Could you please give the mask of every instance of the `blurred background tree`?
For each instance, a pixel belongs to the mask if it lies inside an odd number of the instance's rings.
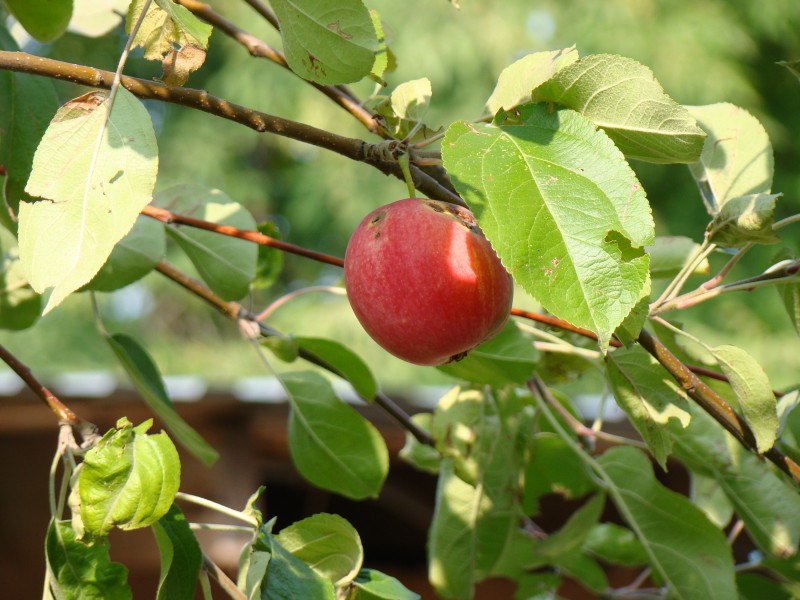
[[[355,89],[361,98],[387,93],[401,82],[426,76],[432,81],[433,97],[426,123],[435,127],[479,117],[501,69],[526,53],[575,45],[581,54],[608,53],[627,55],[650,67],[666,91],[681,104],[735,103],[753,113],[767,128],[775,149],[775,191],[783,192],[777,215],[798,211],[800,200],[800,84],[778,61],[800,59],[800,4],[795,0],[755,3],[748,0],[609,0],[605,2],[558,0],[492,2],[464,0],[459,11],[446,2],[375,2],[367,3],[381,13],[392,52],[398,57],[396,70],[386,75],[387,89],[364,83]],[[219,188],[252,211],[258,221],[272,221],[287,241],[342,256],[350,233],[371,208],[406,195],[405,184],[364,166],[298,142],[262,134],[190,109],[148,102],[160,140],[159,190],[187,181]],[[243,375],[264,373],[258,357],[227,322],[207,318],[209,309],[155,275],[110,296],[100,296],[100,308],[113,329],[132,332],[146,344],[165,374],[201,373],[220,384]],[[242,47],[215,30],[207,62],[187,84],[241,104],[354,137],[370,137],[357,122],[297,78],[267,61],[251,58]],[[796,383],[797,337],[773,290],[724,298],[683,312],[688,327],[712,344],[723,341],[741,344],[759,359],[778,388]],[[64,308],[25,333],[0,333],[3,343],[22,359],[57,371],[105,368],[115,364],[104,342],[95,335],[86,294],[71,297]],[[404,384],[441,381],[445,376],[399,362],[374,346],[359,329],[344,298],[318,293],[299,297],[273,314],[273,325],[298,334],[330,335],[360,351],[390,389]],[[659,233],[684,234],[700,241],[708,217],[687,168],[634,164],[652,204]],[[126,36],[121,25],[100,40],[69,33],[50,46],[33,51],[113,70]],[[290,256],[273,287],[256,292],[249,301],[258,310],[287,292],[309,285],[341,283],[340,270]],[[214,4],[228,19],[278,48],[279,36],[244,3],[222,2]],[[752,251],[736,273],[751,273],[779,250],[771,246]],[[126,72],[142,77],[157,77],[160,70],[135,56]],[[59,84],[63,101],[81,93],[73,85]],[[535,303],[519,293],[516,305],[535,308]]]

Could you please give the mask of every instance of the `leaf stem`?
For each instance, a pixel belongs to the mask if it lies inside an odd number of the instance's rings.
[[[208,499],[179,491],[176,495],[176,499],[188,502],[211,509],[251,525],[251,529],[258,527],[258,523],[256,519],[240,511],[228,507]]]
[[[202,560],[204,571],[208,573],[220,586],[227,595],[235,600],[247,600],[246,596],[237,586],[207,554],[203,553]]]
[[[299,289],[284,295],[274,301],[261,312],[254,316],[256,321],[264,321],[276,311],[280,307],[292,300],[303,295],[314,293],[329,293],[341,296],[346,296],[346,292],[343,287],[329,286],[311,286]]]
[[[657,309],[663,304],[678,294],[685,283],[694,271],[697,265],[716,249],[716,244],[710,243],[707,235],[701,244],[695,250],[676,276],[668,285],[659,297],[651,306],[651,313],[653,308]]]
[[[212,531],[235,532],[247,533],[252,535],[254,531],[252,527],[235,525],[212,523],[194,523],[189,523],[189,525],[192,530],[203,531]]]

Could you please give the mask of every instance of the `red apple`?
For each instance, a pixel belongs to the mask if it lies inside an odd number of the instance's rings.
[[[408,198],[378,208],[366,216],[350,239],[345,255],[344,274],[349,301],[359,321],[369,335],[387,351],[409,362],[424,365],[440,365],[463,358],[468,351],[497,334],[509,316],[513,293],[512,280],[479,228],[471,211],[453,204],[426,199]]]

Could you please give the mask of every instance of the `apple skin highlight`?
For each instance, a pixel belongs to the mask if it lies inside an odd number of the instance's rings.
[[[473,348],[497,334],[508,320],[513,296],[513,281],[477,225],[474,216],[466,209],[449,203],[419,198],[408,198],[380,207],[367,215],[353,233],[345,254],[344,277],[350,303],[361,325],[380,346],[401,359],[420,365],[440,365],[462,358]]]

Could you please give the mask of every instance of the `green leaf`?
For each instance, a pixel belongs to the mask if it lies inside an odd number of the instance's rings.
[[[360,0],[340,0],[333,4],[325,0],[273,0],[271,4],[280,23],[280,29],[287,61],[291,69],[300,76],[308,80],[325,85],[335,85],[357,81],[369,75],[373,67],[378,42],[374,25],[369,12]]]
[[[723,532],[714,526],[697,507],[684,497],[662,486],[655,478],[649,461],[641,451],[627,447],[609,449],[597,460],[602,470],[601,475],[609,486],[608,492],[620,513],[642,543],[658,576],[666,582],[672,597],[684,599],[697,598],[727,600],[736,597],[733,560]]]
[[[100,37],[110,32],[121,23],[130,4],[130,0],[104,0],[100,2],[93,0],[76,0],[70,24],[70,32],[81,35],[94,38]]]
[[[559,70],[575,62],[578,58],[578,51],[573,47],[553,51],[537,52],[529,54],[516,61],[507,67],[500,73],[496,86],[486,104],[486,111],[494,115],[500,109],[508,110],[518,105],[530,102],[532,90],[548,80]]]
[[[783,66],[789,70],[793,74],[800,79],[800,60],[796,60],[792,61],[778,61],[776,64]]]
[[[405,434],[405,443],[398,456],[404,461],[421,471],[430,473],[434,475],[438,473],[441,461],[441,454],[435,448],[416,439],[408,430]],[[432,427],[433,414],[427,413],[418,413],[411,416],[411,420],[425,431],[430,431]]]
[[[180,509],[174,503],[168,513],[151,526],[158,546],[161,563],[161,570],[156,600],[193,600],[202,561],[202,552],[195,536]]]
[[[603,562],[631,567],[642,566],[648,564],[648,557],[641,543],[630,529],[611,523],[599,523],[592,527],[585,540],[584,549]]]
[[[212,27],[201,20],[184,7],[169,0],[156,0],[149,5],[146,15],[133,40],[132,48],[143,47],[145,59],[162,61],[163,69],[161,80],[168,85],[180,86],[186,82],[190,74],[201,67],[205,59]],[[144,7],[145,0],[134,0],[129,6],[126,24],[126,32],[130,34]]]
[[[586,56],[560,70],[548,81],[533,91],[533,100],[559,103],[578,112],[603,129],[627,157],[657,163],[691,163],[697,160],[702,150],[705,134],[697,125],[691,114],[668,96],[647,67],[629,58],[605,54]]]
[[[281,378],[288,394],[291,408],[289,420],[289,446],[295,466],[308,481],[317,486],[354,499],[377,497],[388,472],[388,453],[385,443],[376,429],[351,407],[337,398],[328,380],[314,372],[302,371],[283,374]]]
[[[109,543],[107,539],[100,539],[91,544],[77,541],[75,533],[69,521],[51,521],[48,529],[45,543],[47,566],[51,574],[50,585],[55,598],[66,600],[103,600],[110,598],[125,600],[132,598],[131,590],[127,582],[128,571],[125,566],[111,561],[108,553]]]
[[[519,284],[554,315],[598,334],[601,346],[606,347],[612,333],[649,289],[649,258],[643,247],[653,242],[654,228],[650,209],[642,189],[630,167],[609,138],[578,114],[564,109],[550,113],[542,105],[526,105],[509,113],[500,113],[494,124],[456,122],[449,128],[442,147],[444,163],[457,189],[464,197],[501,260]]]
[[[737,514],[744,522],[749,535],[763,552],[776,556],[786,556],[794,554],[800,541],[800,498],[794,489],[772,471],[767,464],[746,450],[705,413],[694,408],[689,428],[672,431],[675,441],[675,454],[692,472],[715,480],[728,498]]]
[[[736,578],[739,595],[739,600],[792,600],[797,597],[798,588],[796,586],[793,590],[770,578],[755,573],[739,572]]]
[[[361,397],[368,401],[373,400],[377,393],[378,386],[374,376],[365,362],[350,349],[339,342],[329,339],[305,337],[294,338],[301,348],[310,352],[332,367],[347,380]]]
[[[363,561],[363,548],[358,533],[348,521],[337,515],[325,513],[319,513],[290,525],[282,530],[275,538],[286,550],[301,560],[319,575],[328,579],[337,587],[348,585],[358,574]]]
[[[478,492],[475,488],[456,476],[452,460],[444,460],[440,471],[437,489],[435,510],[429,531],[428,548],[428,579],[440,595],[459,599],[472,597],[473,588],[476,582],[475,566],[477,559],[477,545],[476,540],[478,520],[490,510],[492,504],[486,495]]]
[[[225,300],[238,300],[248,293],[251,282],[255,279],[258,250],[257,244],[237,238],[201,229],[186,227],[168,227],[167,231],[189,257],[203,279],[213,291]],[[197,184],[186,184],[173,187],[156,195],[156,205],[182,215],[244,230],[255,230],[256,226],[254,218],[244,207],[229,198],[224,192]]]
[[[655,359],[639,346],[617,349],[607,356],[607,371],[612,390],[619,406],[625,411],[662,468],[666,468],[666,460],[672,449],[672,438],[667,428],[670,421],[674,419],[684,428],[688,425],[690,418],[687,402],[683,392],[668,376]]]
[[[530,442],[530,457],[525,467],[524,476],[524,485],[523,508],[525,513],[531,515],[539,511],[539,499],[546,494],[557,494],[568,500],[577,499],[597,489],[597,484],[583,462],[557,434],[548,432],[543,432],[536,435]]]
[[[712,523],[721,528],[727,527],[732,517],[734,509],[718,480],[711,477],[704,476],[694,472],[691,479],[690,497],[693,503],[703,511]],[[705,473],[708,469],[702,469]]]
[[[790,283],[781,286],[777,286],[778,292],[781,296],[784,305],[792,323],[796,331],[800,336],[800,283]]]
[[[700,246],[690,238],[681,236],[656,236],[654,245],[646,248],[650,256],[650,273],[652,278],[672,278],[676,276]],[[692,274],[707,274],[711,271],[707,257],[701,261],[692,272]]]
[[[527,338],[513,321],[509,320],[498,335],[474,349],[462,360],[437,367],[442,371],[453,377],[476,383],[499,386],[511,383],[524,384],[530,377],[535,367],[538,354],[531,340]]]
[[[14,247],[0,256],[0,329],[21,330],[31,327],[38,319],[40,314],[42,305],[41,296],[30,287],[24,274],[18,255],[18,248]]]
[[[759,194],[755,195],[738,197],[727,200],[709,226],[709,240],[719,246],[731,248],[739,248],[749,243],[772,244],[781,241],[773,228],[775,202],[782,194]]]
[[[174,406],[168,396],[163,381],[156,365],[145,349],[132,338],[124,334],[105,335],[106,340],[138,392],[147,405],[159,418],[180,444],[207,466],[213,465],[219,457],[218,452],[205,441],[175,410]]]
[[[690,166],[692,174],[702,189],[708,192],[711,210],[714,215],[732,198],[760,194],[770,194],[773,174],[773,151],[768,135],[758,120],[745,110],[728,103],[721,103],[704,106],[686,107],[698,123],[708,134],[699,160]]]
[[[346,600],[419,600],[420,596],[406,588],[400,581],[393,577],[372,569],[362,569],[352,583],[352,589]]]
[[[275,248],[259,244],[258,246],[256,276],[251,284],[254,289],[263,289],[271,287],[276,281],[283,268],[284,260],[284,252]],[[275,224],[271,220],[257,225],[257,232],[276,239],[280,239],[280,232]]]
[[[319,575],[301,560],[292,554],[278,542],[276,538],[263,525],[259,537],[262,538],[258,547],[266,547],[270,553],[270,557],[265,578],[261,583],[261,600],[283,600],[294,599],[335,600],[334,587],[330,580]]]
[[[259,339],[259,344],[267,348],[279,359],[288,363],[294,362],[299,357],[299,345],[294,337],[290,336],[273,335]]]
[[[115,428],[106,433],[96,446],[87,452],[79,478],[80,513],[86,533],[93,537],[104,536],[115,526],[125,530],[140,528],[152,525],[167,513],[174,499],[180,484],[180,463],[176,449],[165,433],[145,434],[152,424],[151,419],[134,428],[127,419],[121,418]]]
[[[94,277],[83,289],[107,292],[122,288],[138,280],[151,272],[156,265],[164,256],[166,249],[166,241],[163,224],[146,216],[139,216],[135,222],[133,228],[116,245],[105,263]]]
[[[58,100],[52,81],[48,79],[26,74],[8,72],[0,72],[0,164],[6,167],[7,172],[3,186],[2,195],[12,214],[17,216],[20,202],[33,200],[23,189],[30,175],[35,151],[47,128],[48,124],[58,109]],[[19,51],[19,47],[5,28],[0,23],[0,50]],[[35,5],[39,2],[28,3],[22,0],[26,7]],[[5,213],[5,208],[0,201],[0,210]],[[16,230],[15,225],[9,229]]]
[[[521,577],[534,540],[521,530],[522,511],[519,501],[521,495],[519,476],[531,426],[529,412],[519,410],[502,415],[497,411],[508,401],[498,392],[490,398],[474,390],[461,392],[456,388],[440,401],[434,420],[432,431],[438,447],[445,448],[451,442],[450,458],[442,459],[434,518],[429,533],[429,579],[440,594],[467,597],[476,581],[491,576],[502,576],[513,579]]]
[[[776,440],[778,428],[777,404],[767,375],[758,363],[743,349],[728,344],[709,349],[729,380],[731,386],[739,402],[739,406],[755,437],[758,451],[762,453],[770,449]]]
[[[66,30],[72,16],[73,0],[4,0],[9,10],[31,36],[41,42],[50,42],[61,36]]]
[[[428,110],[432,93],[430,80],[424,78],[400,83],[392,92],[388,98],[382,96],[377,99],[374,109],[383,119],[395,138],[400,139],[408,139],[412,141],[419,141],[425,139],[435,132],[422,121]]]
[[[562,528],[552,533],[535,545],[533,550],[533,554],[536,565],[543,564],[559,564],[562,558],[574,553],[580,552],[590,532],[596,525],[601,515],[605,502],[605,494],[596,494],[588,501],[572,514]]]
[[[20,258],[33,288],[40,293],[51,287],[52,292],[44,312],[51,310],[68,295],[90,281],[103,265],[117,243],[130,231],[141,209],[150,201],[158,164],[155,134],[146,108],[129,92],[121,86],[112,108],[104,92],[92,92],[67,103],[56,114],[34,156],[33,167],[26,189],[29,194],[53,201],[24,202],[20,204],[19,225]]]

